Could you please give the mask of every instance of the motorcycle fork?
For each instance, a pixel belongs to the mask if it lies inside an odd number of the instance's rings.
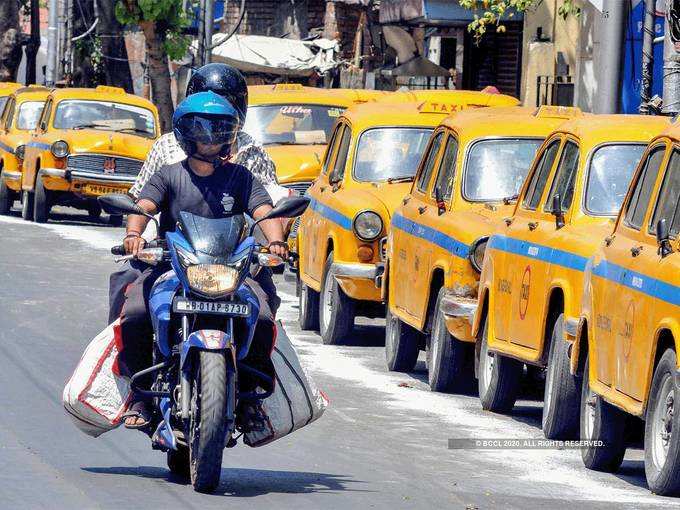
[[[191,388],[189,379],[186,373],[180,368],[179,372],[180,374],[180,402],[181,416],[182,420],[188,420],[190,417],[190,408]],[[182,341],[186,343],[189,333],[189,322],[188,315],[184,314],[182,317]]]

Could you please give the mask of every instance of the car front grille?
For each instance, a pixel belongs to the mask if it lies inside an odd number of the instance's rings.
[[[312,182],[295,182],[297,183],[281,184],[286,188],[294,190],[301,196],[305,194],[308,189],[312,184]]]
[[[125,175],[136,176],[140,172],[143,162],[139,160],[127,158],[94,154],[81,154],[77,155],[68,156],[67,161],[67,168],[71,170],[114,175]],[[115,168],[111,163],[112,159],[115,163]]]

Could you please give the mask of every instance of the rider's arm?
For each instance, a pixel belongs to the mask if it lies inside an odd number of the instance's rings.
[[[277,255],[283,258],[287,258],[288,254],[287,246],[284,244],[271,244],[272,243],[284,243],[284,236],[282,224],[279,219],[263,220],[259,225],[262,231],[269,242],[270,243],[269,249],[272,254]],[[269,204],[264,204],[254,209],[252,216],[255,220],[258,220],[266,215],[273,207]]]
[[[127,253],[137,256],[139,251],[145,247],[145,240],[141,235],[144,231],[150,218],[140,215],[129,215],[127,221],[126,235],[123,243]],[[157,206],[153,201],[146,199],[140,199],[137,203],[144,211],[152,215],[157,214]]]

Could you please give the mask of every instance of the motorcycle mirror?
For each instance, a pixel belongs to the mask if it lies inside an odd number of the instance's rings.
[[[127,214],[139,214],[144,215],[145,213],[128,194],[112,193],[98,197],[98,201],[105,212],[109,214],[118,215],[122,213]]]
[[[276,218],[290,218],[302,215],[309,205],[310,199],[304,196],[297,196],[295,197],[287,197],[279,201],[276,205],[262,220]]]

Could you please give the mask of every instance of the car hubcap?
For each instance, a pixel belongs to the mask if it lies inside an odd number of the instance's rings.
[[[480,376],[482,381],[483,391],[484,393],[489,388],[493,371],[495,364],[495,355],[488,350],[488,345],[485,340],[482,345],[480,356],[480,362],[482,366],[480,372]]]
[[[545,388],[544,403],[544,407],[543,416],[545,417],[549,410],[551,405],[552,399],[553,384],[554,376],[553,364],[551,361],[547,369]]]
[[[301,314],[305,314],[307,311],[307,295],[306,286],[303,284],[301,284],[300,289],[300,310]]]
[[[661,470],[665,464],[672,436],[672,429],[674,406],[674,393],[672,377],[667,374],[661,386],[660,397],[654,409],[653,423],[653,458],[657,469]]]
[[[428,371],[432,371],[435,364],[438,363],[438,359],[440,346],[439,345],[439,341],[441,330],[441,321],[436,321],[435,330],[430,341],[430,351]]]
[[[328,328],[330,323],[330,319],[332,312],[332,287],[334,283],[334,277],[329,270],[324,285],[323,307],[322,318],[322,325],[325,333]]]
[[[594,428],[595,418],[597,399],[598,397],[594,394],[592,390],[588,389],[587,395],[584,404],[585,407],[584,420],[586,439],[593,439],[594,433]]]
[[[395,316],[390,315],[388,325],[387,324],[388,330],[386,345],[387,352],[390,359],[394,357],[394,353],[396,352],[397,334],[397,320]]]

